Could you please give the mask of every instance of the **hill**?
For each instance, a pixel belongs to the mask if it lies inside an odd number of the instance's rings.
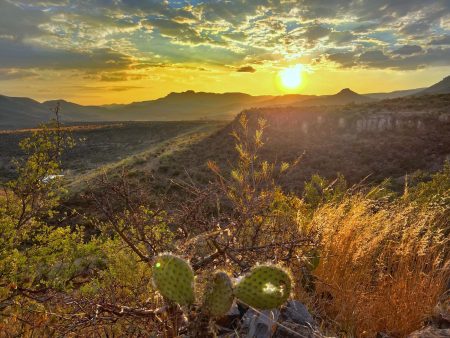
[[[400,90],[387,93],[372,93],[364,94],[364,96],[380,100],[389,99],[391,99],[403,97],[416,94],[424,90],[426,88],[416,88],[418,89]]]
[[[302,101],[300,104],[303,105],[317,106],[328,105],[343,105],[353,103],[363,103],[368,102],[375,101],[375,99],[359,94],[353,91],[348,88],[345,88],[338,93],[334,95],[327,95]]]
[[[444,78],[444,79],[437,83],[419,92],[418,94],[443,94],[450,93],[450,76],[448,76]]]
[[[50,118],[50,112],[43,107],[39,102],[28,98],[16,97],[11,97],[0,95],[0,128],[14,128],[18,126],[26,126],[35,125]]]
[[[221,94],[213,93],[188,91],[180,93],[171,93],[164,97],[159,99],[149,101],[137,102],[128,105],[110,108],[111,118],[121,120],[125,118],[131,120],[189,120],[208,119],[213,120],[222,119],[231,119],[235,114],[241,110],[261,103],[273,97],[269,96],[253,96],[242,93],[225,93]]]
[[[309,180],[315,173],[332,180],[340,172],[352,184],[365,180],[371,183],[379,183],[389,177],[395,178],[394,182],[400,189],[404,181],[404,175],[420,170],[434,172],[441,168],[446,158],[450,158],[450,94],[430,96],[425,100],[420,97],[410,97],[336,107],[327,106],[259,108],[246,111],[252,126],[256,125],[257,117],[264,117],[269,124],[265,132],[266,142],[261,157],[273,161],[292,161],[301,156],[300,164],[283,179],[283,185],[286,189],[301,193],[304,182]],[[163,164],[164,168],[159,170],[160,177],[171,177],[178,176],[182,180],[193,178],[198,182],[205,183],[211,178],[206,162],[210,159],[217,162],[227,173],[230,165],[236,158],[233,140],[230,134],[236,123],[232,124],[187,149],[181,150],[165,160]],[[162,185],[168,184],[162,178],[157,180]]]

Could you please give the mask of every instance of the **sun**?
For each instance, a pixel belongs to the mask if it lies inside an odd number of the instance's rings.
[[[278,73],[281,83],[284,88],[292,90],[298,88],[302,83],[302,73],[304,69],[302,65],[298,64],[297,65],[289,67],[282,70]]]

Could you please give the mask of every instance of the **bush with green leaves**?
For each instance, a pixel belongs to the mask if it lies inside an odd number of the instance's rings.
[[[64,192],[61,183],[60,157],[64,149],[72,145],[72,139],[60,130],[59,123],[55,122],[41,127],[20,143],[26,158],[17,162],[17,178],[2,186],[3,190],[0,194],[0,310],[1,319],[0,325],[12,326],[7,323],[18,321],[16,328],[20,331],[20,326],[27,323],[22,318],[37,312],[40,305],[47,299],[49,290],[56,292],[64,290],[71,290],[76,279],[85,273],[89,266],[102,265],[103,255],[100,247],[95,239],[85,242],[85,230],[81,227],[74,228],[52,225],[46,221],[55,215],[55,207],[59,205],[61,196]]]

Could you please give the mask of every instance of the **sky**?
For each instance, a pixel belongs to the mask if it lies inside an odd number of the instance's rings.
[[[0,0],[0,95],[31,97],[40,101],[61,98],[83,104],[105,104],[141,101],[165,96],[169,93],[189,90],[213,92],[245,92],[253,95],[297,93],[304,94],[332,94],[347,86],[359,93],[381,92],[429,86],[450,74],[450,0],[432,1],[420,0],[232,0],[168,0],[164,1],[144,0],[72,0],[50,1],[28,0]],[[301,69],[301,85],[290,89],[280,84],[279,73],[286,69]]]

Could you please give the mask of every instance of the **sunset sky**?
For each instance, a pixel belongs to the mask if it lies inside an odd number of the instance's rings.
[[[369,0],[237,1],[70,0],[52,1],[25,0],[21,1],[0,0],[0,94],[12,96],[26,96],[41,100],[61,98],[83,104],[123,103],[158,98],[174,91],[245,92],[251,94],[282,94],[287,93],[332,94],[347,86],[360,93],[388,91],[429,86],[450,74],[450,0],[436,1],[402,0]],[[293,88],[280,84],[279,75],[284,69],[298,68],[302,82]]]

